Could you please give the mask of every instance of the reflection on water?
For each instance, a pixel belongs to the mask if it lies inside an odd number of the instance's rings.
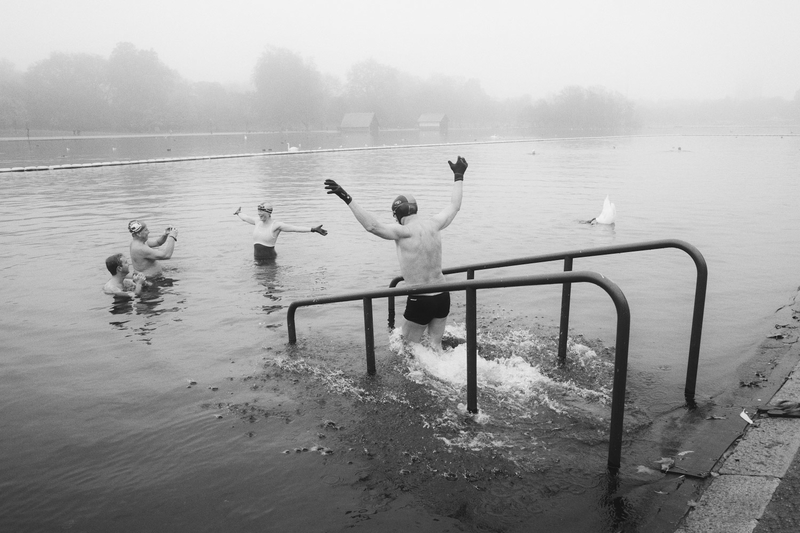
[[[285,291],[280,285],[278,280],[281,269],[277,258],[254,260],[254,278],[263,288],[263,296],[274,303],[264,304],[261,305],[261,309],[267,314],[276,313],[285,307],[281,303],[281,293]],[[278,321],[277,323],[267,324],[267,327],[277,328],[282,324]]]
[[[145,319],[144,324],[138,325],[131,324],[132,320],[115,320],[110,323],[115,329],[128,332],[126,336],[142,341],[149,346],[160,323],[157,318],[167,313],[178,313],[185,307],[185,300],[181,299],[180,293],[172,290],[177,285],[178,279],[161,275],[155,279],[150,279],[139,295],[133,298],[126,298],[114,297],[109,312],[113,315],[125,315]],[[174,302],[173,306],[167,308],[163,305],[165,301]],[[172,321],[179,321],[179,318],[173,318]]]

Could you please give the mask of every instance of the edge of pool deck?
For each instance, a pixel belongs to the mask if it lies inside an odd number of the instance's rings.
[[[798,363],[772,398],[759,409],[760,413],[753,416],[753,424],[748,425],[742,437],[724,458],[698,500],[692,503],[689,510],[679,523],[675,533],[750,533],[756,530],[782,482],[791,484],[792,493],[796,494],[793,487],[799,482],[795,473],[787,478],[787,471],[796,471],[800,465],[800,417],[788,416],[772,416],[762,411],[782,400],[800,403],[800,363]],[[788,352],[797,355],[800,351],[796,330],[800,306],[796,301],[790,306],[785,306],[791,313],[790,325],[792,342]],[[800,524],[800,506],[791,504],[778,512],[783,515],[775,520]],[[798,530],[794,529],[772,528],[766,523],[761,528],[764,532]]]

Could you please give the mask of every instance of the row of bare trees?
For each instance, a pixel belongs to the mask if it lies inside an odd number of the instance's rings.
[[[286,49],[266,48],[253,68],[252,91],[231,90],[217,83],[187,81],[160,60],[154,50],[140,50],[130,43],[119,43],[107,59],[97,55],[57,53],[31,66],[25,73],[16,71],[8,61],[0,60],[0,131],[17,131],[26,129],[85,132],[197,132],[335,129],[346,112],[366,111],[375,112],[382,128],[412,128],[421,113],[447,113],[451,127],[527,127],[541,131],[621,132],[634,130],[642,124],[642,117],[658,120],[677,110],[669,108],[643,110],[621,94],[598,87],[567,87],[551,98],[534,101],[528,96],[500,101],[488,97],[477,80],[434,75],[425,81],[370,59],[351,66],[344,81],[320,72],[313,63]],[[800,117],[800,90],[794,102],[774,101],[768,111],[771,116]],[[720,120],[718,112],[731,111],[731,106],[718,104],[708,120]],[[760,107],[750,107],[747,118],[757,118]]]

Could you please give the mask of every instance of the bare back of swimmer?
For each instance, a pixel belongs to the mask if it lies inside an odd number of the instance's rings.
[[[335,194],[347,204],[358,221],[369,232],[384,239],[395,241],[400,270],[405,282],[411,285],[430,285],[443,283],[447,280],[442,272],[442,250],[441,231],[450,225],[461,207],[463,191],[463,177],[468,165],[465,159],[459,156],[456,163],[448,162],[454,174],[454,183],[449,204],[439,213],[427,218],[420,217],[417,213],[417,203],[411,194],[397,196],[392,205],[392,210],[398,224],[385,224],[358,205],[346,191],[333,180],[325,180],[325,187],[329,194]],[[426,328],[433,348],[440,349],[450,305],[449,294],[444,291],[428,295],[413,295],[408,297],[402,334],[407,341],[419,343]]]

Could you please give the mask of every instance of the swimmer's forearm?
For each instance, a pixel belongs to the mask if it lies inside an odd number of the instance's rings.
[[[300,227],[302,226],[296,226],[280,223],[280,231],[291,232],[296,232],[300,233],[309,232],[313,229],[306,226]]]
[[[250,224],[254,225],[255,223],[255,218],[254,220],[251,216],[241,213],[242,212],[238,212],[234,214],[237,216],[243,221]]]
[[[166,233],[156,238],[150,239],[147,240],[147,245],[152,248],[154,248],[158,247],[162,245],[166,242],[167,238],[168,235]]]
[[[460,210],[461,205],[463,197],[463,181],[459,180],[454,182],[453,188],[451,194],[451,204],[455,209],[456,211]]]

